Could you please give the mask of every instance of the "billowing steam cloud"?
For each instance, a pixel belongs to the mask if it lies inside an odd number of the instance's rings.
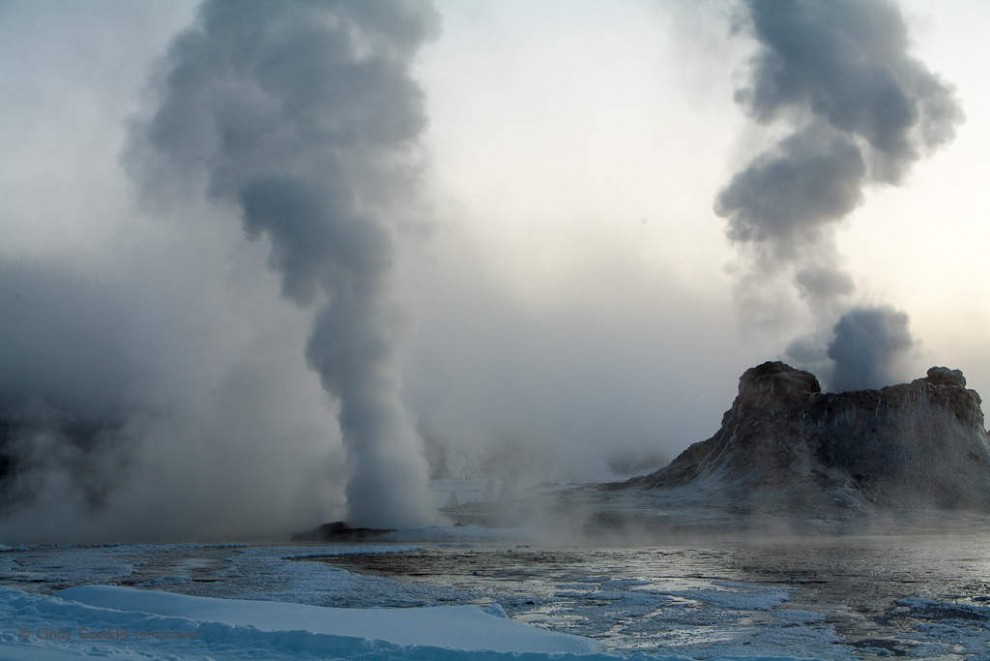
[[[68,482],[72,496],[87,508],[100,508],[107,493],[119,483],[119,467],[126,463],[127,420],[123,417],[138,406],[134,394],[140,391],[141,374],[147,367],[127,331],[131,314],[116,298],[75,278],[37,266],[0,261],[0,355],[0,517],[33,500],[49,475],[61,469],[71,476]]]
[[[427,471],[413,423],[401,400],[401,381],[396,359],[397,316],[389,301],[393,219],[411,201],[415,180],[414,148],[425,123],[423,94],[409,74],[410,63],[419,46],[437,31],[437,18],[430,6],[416,2],[242,2],[210,0],[201,7],[197,24],[175,40],[167,57],[159,107],[136,135],[134,153],[142,182],[153,197],[176,182],[204,186],[209,198],[238,207],[249,237],[268,237],[271,266],[281,275],[283,293],[299,304],[322,307],[305,354],[328,392],[340,402],[339,420],[350,471],[347,493],[350,521],[366,526],[397,526],[426,522],[432,515],[425,486]]]
[[[835,363],[832,387],[845,389],[876,385],[891,375],[887,366],[912,345],[905,314],[886,308],[858,308],[840,316],[854,290],[852,279],[842,268],[834,247],[833,228],[862,202],[865,186],[900,183],[915,161],[952,139],[961,114],[949,86],[909,54],[907,28],[898,8],[883,0],[808,0],[782,3],[769,0],[749,0],[745,4],[747,24],[760,48],[752,60],[749,85],[737,91],[736,99],[759,123],[784,122],[793,129],[734,176],[716,200],[716,212],[728,220],[728,238],[751,254],[754,266],[739,287],[760,290],[774,276],[786,274],[824,328],[834,325],[834,337],[826,352]],[[752,291],[741,292],[749,303],[761,298]]]
[[[856,308],[845,313],[834,329],[835,336],[828,348],[828,356],[836,363],[831,380],[832,388],[838,391],[880,387],[888,384],[896,378],[897,361],[914,343],[908,326],[909,320],[906,314],[888,306],[872,308]]]

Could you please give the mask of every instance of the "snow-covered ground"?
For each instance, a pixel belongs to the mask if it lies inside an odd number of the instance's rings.
[[[4,632],[0,655],[34,654],[37,659],[51,654],[123,657],[152,654],[187,656],[270,658],[302,655],[362,658],[399,658],[428,654],[427,647],[444,649],[443,657],[468,658],[465,652],[526,652],[538,654],[593,654],[600,646],[590,639],[547,631],[512,622],[496,609],[472,606],[354,609],[323,607],[273,601],[209,598],[114,586],[79,586],[45,596],[2,589],[0,601],[4,621],[17,623],[17,631]]]
[[[716,544],[625,549],[548,549],[499,537],[494,532],[437,529],[433,541],[349,545],[209,545],[1,546],[0,562],[0,659],[245,659],[322,658],[379,659],[734,659],[860,659],[892,655],[944,659],[987,658],[990,653],[990,607],[986,606],[984,539],[974,538],[947,545],[935,540],[880,540],[765,547]]]

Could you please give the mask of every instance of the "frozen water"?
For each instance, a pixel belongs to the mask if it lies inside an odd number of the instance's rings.
[[[107,657],[114,659],[143,658],[477,658],[482,648],[495,659],[511,651],[543,657],[550,653],[593,653],[591,657],[726,659],[759,658],[872,659],[892,656],[951,659],[988,658],[990,648],[990,554],[985,535],[884,536],[834,539],[675,543],[639,548],[547,548],[512,542],[513,534],[471,536],[442,532],[430,543],[421,530],[417,546],[396,542],[356,545],[202,545],[6,546],[0,554],[0,659]],[[81,638],[87,632],[131,632],[125,639]]]
[[[17,630],[0,633],[0,658],[35,658],[108,656],[114,658],[216,656],[227,658],[290,658],[295,656],[376,659],[433,658],[472,659],[464,651],[523,652],[537,655],[575,653],[587,656],[598,649],[592,640],[527,627],[470,606],[393,609],[334,609],[277,602],[206,598],[110,586],[83,586],[62,591],[58,596],[44,596],[0,588],[0,612],[6,622],[18,622]]]
[[[546,631],[521,625],[475,606],[444,606],[413,608],[378,608],[366,609],[332,608],[271,601],[208,598],[111,586],[81,586],[56,593],[63,599],[102,608],[184,618],[200,622],[220,623],[236,627],[248,626],[264,632],[294,631],[377,640],[404,646],[434,646],[459,650],[487,650],[505,652],[576,653],[585,654],[598,651],[599,646],[589,639]]]

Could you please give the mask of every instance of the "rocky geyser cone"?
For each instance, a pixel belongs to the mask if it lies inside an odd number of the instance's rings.
[[[979,394],[967,388],[962,372],[934,366],[925,378],[881,389],[824,394],[815,376],[780,362],[768,362],[745,371],[740,380],[738,396],[723,417],[721,429],[711,438],[691,446],[665,468],[620,485],[652,489],[696,487],[709,498],[721,497],[733,508],[749,511],[782,507],[811,511],[832,507],[925,507],[990,510],[990,440],[984,427]]]

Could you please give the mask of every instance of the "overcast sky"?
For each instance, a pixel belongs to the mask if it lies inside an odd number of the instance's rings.
[[[669,456],[715,432],[745,367],[780,357],[808,319],[784,305],[777,326],[756,328],[744,324],[733,297],[735,253],[712,205],[733,174],[765,147],[775,128],[757,126],[733,100],[755,45],[745,34],[731,36],[732,4],[719,2],[449,0],[435,2],[443,24],[439,36],[422,48],[413,71],[425,91],[429,124],[423,140],[422,202],[402,226],[396,297],[405,314],[403,365],[407,400],[432,448],[446,447],[452,470],[546,468],[546,479],[605,478],[609,459],[628,453]],[[312,485],[340,468],[334,409],[303,360],[312,315],[279,297],[279,279],[268,267],[266,241],[246,238],[232,209],[192,199],[179,208],[140,196],[124,162],[129,128],[152,104],[149,83],[169,43],[195,16],[196,2],[30,2],[0,1],[0,274],[7,274],[7,314],[24,314],[25,293],[58,310],[38,317],[44,342],[89,352],[89,338],[113,327],[131,339],[113,342],[134,357],[125,382],[181,409],[184,422],[169,433],[173,450],[161,450],[161,484],[182,479],[189,494],[207,493],[214,473],[189,471],[189,456],[204,464],[240,452],[245,472],[313,473]],[[975,389],[990,394],[990,259],[990,203],[985,193],[990,147],[989,6],[977,0],[944,2],[902,1],[915,56],[954,87],[965,117],[953,141],[917,164],[901,186],[873,187],[837,233],[840,258],[864,303],[893,305],[908,313],[919,345],[910,358],[915,378],[935,363],[962,369]],[[271,514],[314,493],[308,480],[303,494],[280,487]],[[63,384],[78,363],[66,357],[51,378]],[[99,316],[89,330],[73,330],[79,317]],[[72,312],[63,297],[89,312]],[[332,483],[325,498],[340,498]]]

